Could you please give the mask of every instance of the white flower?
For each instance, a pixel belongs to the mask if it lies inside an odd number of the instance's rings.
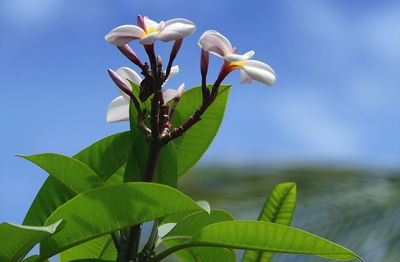
[[[143,19],[139,14],[138,19],[138,26],[132,25],[123,25],[118,27],[114,29],[105,36],[106,41],[117,46],[122,46],[135,39],[140,39],[140,43],[144,45],[149,45],[153,44],[156,39],[166,42],[181,39],[192,34],[196,28],[194,24],[191,21],[181,18],[172,19],[167,21],[166,22],[162,21],[158,23],[150,19],[146,15]]]
[[[121,95],[113,100],[110,104],[108,108],[106,118],[107,122],[112,123],[129,120],[129,110],[130,98],[127,94],[117,87]],[[116,72],[121,78],[125,83],[128,88],[131,89],[131,85],[127,79],[128,79],[137,84],[140,85],[142,80],[140,76],[136,72],[129,68],[125,67],[120,67]],[[162,90],[163,94],[163,98],[165,102],[167,102],[175,97],[178,91],[171,89]],[[179,71],[179,67],[174,65],[171,69],[171,72],[167,80],[172,77],[176,75]]]
[[[250,51],[242,55],[236,54],[236,48],[232,48],[231,44],[227,38],[216,31],[212,30],[207,30],[200,38],[198,44],[203,50],[208,51],[224,59],[226,64],[229,69],[229,72],[235,69],[240,69],[241,75],[241,79],[240,83],[251,83],[255,80],[266,84],[271,86],[275,83],[276,79],[276,75],[274,71],[271,67],[266,64],[259,61],[253,60],[248,60],[254,56],[254,51]]]

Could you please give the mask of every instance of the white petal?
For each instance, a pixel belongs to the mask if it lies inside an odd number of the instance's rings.
[[[171,70],[170,73],[168,77],[168,79],[171,78],[179,73],[179,66],[177,65],[172,67],[171,66]]]
[[[165,22],[165,26],[164,28],[159,35],[158,38],[159,39],[165,42],[181,39],[192,34],[195,31],[196,27],[192,22],[186,19],[180,18],[175,18],[177,19],[172,19]]]
[[[153,44],[155,40],[156,40],[159,33],[160,32],[153,32],[155,33],[151,33],[147,35],[140,39],[140,43],[144,45],[148,45]]]
[[[171,66],[170,76],[169,74],[168,78],[164,81],[163,86],[168,82],[168,80],[179,73],[179,66],[177,65],[172,67]]]
[[[249,84],[253,82],[253,80],[244,70],[240,70],[240,75],[241,77],[240,81],[241,85],[243,83],[249,83]]]
[[[245,62],[245,64],[240,68],[243,70],[254,80],[264,83],[270,86],[271,86],[275,83],[276,79],[276,75],[272,68],[266,64],[259,61],[253,60],[249,60]]]
[[[249,59],[253,57],[255,52],[253,51],[249,51],[243,55],[233,54],[229,54],[223,57],[224,59],[225,60],[229,62],[235,62],[244,61]]]
[[[127,79],[127,78],[131,80],[133,82],[139,85],[141,85],[140,84],[142,80],[138,74],[136,72],[129,68],[125,67],[120,67],[116,72],[123,80],[132,91],[131,86],[131,85]],[[128,101],[130,101],[130,97],[119,88],[118,89],[119,91],[124,98]]]
[[[173,89],[164,89],[166,90],[162,90],[162,92],[164,103],[166,103],[175,97],[177,93],[177,91]]]
[[[108,108],[106,118],[107,122],[112,123],[118,122],[121,121],[125,121],[129,120],[129,103],[131,103],[121,96],[119,96],[111,102]]]
[[[144,30],[137,26],[133,25],[124,25],[118,27],[114,29],[105,36],[105,40],[108,42],[117,46],[122,46],[135,39],[138,39],[145,33]]]
[[[212,30],[208,30],[201,36],[198,43],[200,47],[206,51],[208,51],[218,56],[223,57],[229,54],[232,54],[232,48],[231,44],[228,39],[216,31]]]
[[[149,28],[156,29],[159,25],[160,24],[150,19],[146,16],[144,17],[144,21],[146,29]]]

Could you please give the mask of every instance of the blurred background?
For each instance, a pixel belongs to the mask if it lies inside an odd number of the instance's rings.
[[[180,188],[196,200],[205,199],[214,207],[227,209],[238,219],[256,219],[266,197],[277,183],[291,181],[298,182],[298,202],[293,225],[320,235],[354,250],[367,261],[397,262],[400,258],[400,103],[400,1],[322,0],[297,1],[213,0],[194,1],[172,0],[167,1],[45,0],[0,0],[0,84],[1,92],[0,115],[0,221],[21,223],[35,195],[46,178],[46,174],[36,166],[13,155],[54,152],[70,156],[103,137],[129,129],[128,123],[107,124],[104,118],[108,105],[119,94],[107,73],[108,68],[117,69],[122,66],[134,67],[115,47],[104,41],[104,35],[119,25],[136,23],[137,14],[146,15],[156,21],[182,17],[194,22],[198,29],[184,41],[176,62],[180,67],[180,73],[168,82],[167,88],[177,88],[183,81],[189,88],[201,83],[199,64],[200,50],[196,42],[204,31],[214,29],[226,36],[241,54],[255,49],[254,58],[270,65],[277,72],[277,82],[272,89],[260,83],[239,85],[240,72],[233,72],[224,82],[233,84],[224,121],[215,140],[198,165],[181,180]],[[314,256],[278,255],[273,261],[328,261]],[[219,58],[210,55],[209,83],[216,79],[221,63]],[[172,43],[156,42],[156,49],[166,62]],[[133,41],[131,46],[141,59],[146,60],[140,43]]]

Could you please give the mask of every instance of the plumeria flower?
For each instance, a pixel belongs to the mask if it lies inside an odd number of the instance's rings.
[[[216,31],[212,30],[207,30],[200,38],[198,44],[205,51],[210,52],[224,59],[225,62],[223,70],[224,76],[233,70],[240,69],[241,75],[241,79],[240,83],[251,83],[255,80],[266,84],[271,87],[276,82],[276,75],[273,69],[266,64],[255,60],[249,60],[254,56],[255,52],[254,51],[250,51],[242,55],[236,54],[236,48],[232,48],[231,44],[227,38]]]
[[[112,123],[129,120],[129,111],[130,97],[118,87],[117,87],[121,95],[113,100],[110,104],[108,108],[106,118],[107,122]],[[142,80],[140,76],[136,72],[129,68],[125,67],[120,67],[116,72],[119,77],[123,80],[127,87],[131,90],[131,86],[128,79],[137,84],[140,85]],[[164,101],[167,102],[175,97],[179,92],[176,90],[170,89],[166,89],[162,91]],[[173,66],[170,73],[169,78],[175,76],[179,71],[179,66]]]
[[[166,42],[181,39],[192,34],[195,31],[196,27],[191,21],[181,18],[172,19],[167,21],[166,22],[162,21],[158,23],[150,19],[146,15],[143,19],[139,14],[138,16],[138,25],[123,25],[118,27],[114,29],[105,36],[106,41],[117,46],[122,46],[135,39],[140,39],[140,43],[144,45],[149,45],[153,44],[156,39]]]

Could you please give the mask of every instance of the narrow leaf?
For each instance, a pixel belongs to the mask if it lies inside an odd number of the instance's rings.
[[[276,186],[271,193],[266,202],[261,212],[259,217],[259,221],[263,221],[281,224],[289,226],[292,220],[296,204],[296,183],[284,183]],[[267,253],[260,251],[256,251],[246,250],[243,257],[243,262],[268,262],[273,258],[273,253]]]

